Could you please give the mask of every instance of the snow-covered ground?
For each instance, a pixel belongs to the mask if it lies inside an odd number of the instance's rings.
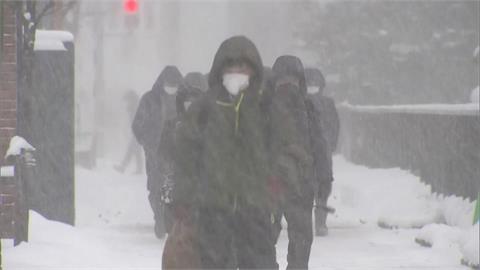
[[[421,183],[417,177],[398,169],[371,169],[351,164],[341,157],[335,157],[335,184],[329,204],[336,208],[336,213],[330,216],[328,222],[330,233],[327,238],[315,238],[312,249],[310,264],[310,269],[469,269],[459,263],[466,256],[478,261],[478,228],[470,225],[473,213],[473,203],[457,198],[445,198],[431,194],[429,187]],[[117,174],[106,162],[98,170],[90,171],[76,167],[76,190],[77,226],[73,227],[47,220],[31,211],[30,242],[14,248],[10,241],[2,240],[3,267],[8,270],[33,269],[160,269],[164,241],[156,239],[153,233],[153,220],[147,196],[145,175]],[[288,239],[284,229],[277,246],[277,255],[281,268],[285,268]],[[418,238],[433,242],[431,248],[422,247],[414,241]],[[431,225],[420,227],[436,222],[448,225]],[[393,229],[380,229],[379,224]]]

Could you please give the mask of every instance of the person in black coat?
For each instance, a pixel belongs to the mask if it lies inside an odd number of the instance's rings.
[[[270,130],[269,134],[270,140],[270,151],[273,175],[277,182],[275,190],[283,191],[278,201],[279,208],[284,215],[288,225],[288,236],[289,240],[287,260],[288,262],[287,269],[307,269],[313,237],[312,226],[312,213],[314,193],[313,161],[312,144],[306,99],[307,93],[303,65],[298,57],[287,55],[278,57],[272,68],[273,74],[272,86],[274,90],[273,96],[270,106]]]
[[[146,165],[147,179],[147,188],[149,191],[149,200],[154,214],[155,224],[155,234],[158,238],[162,238],[165,234],[165,230],[163,218],[162,191],[163,184],[166,174],[162,173],[168,169],[162,166],[168,165],[161,161],[158,154],[158,149],[160,145],[161,136],[164,125],[168,120],[176,116],[176,95],[183,79],[179,70],[173,66],[166,66],[157,79],[151,90],[143,95],[141,99],[132,124],[132,129],[137,141],[144,147]]]
[[[172,194],[175,184],[174,174],[175,158],[176,151],[175,146],[175,135],[177,127],[181,124],[182,119],[191,104],[203,94],[207,89],[207,82],[203,74],[196,72],[190,72],[185,77],[176,96],[176,116],[167,120],[164,125],[161,136],[160,145],[158,149],[159,160],[163,162],[162,166],[164,179],[162,190],[162,201],[166,207],[165,208],[165,224],[166,232],[170,233],[174,223],[174,215],[172,207],[173,201]]]
[[[256,46],[247,37],[236,36],[223,41],[216,53],[209,76],[209,90],[199,99],[191,105],[176,132],[176,144],[177,160],[175,168],[175,185],[173,198],[176,215],[181,217],[183,213],[196,209],[198,217],[196,221],[198,242],[202,268],[207,269],[229,268],[250,269],[267,269],[278,268],[275,256],[274,242],[271,236],[271,211],[267,188],[267,180],[269,165],[265,149],[264,116],[260,108],[260,100],[263,72],[263,65]]]
[[[307,83],[308,94],[313,106],[312,111],[315,111],[315,115],[316,121],[321,129],[328,146],[328,156],[325,163],[317,164],[317,167],[324,171],[326,170],[331,172],[332,168],[332,155],[336,148],[338,140],[339,130],[339,117],[333,99],[330,98],[323,95],[325,84],[325,80],[323,75],[319,69],[313,68],[307,68],[305,72]],[[328,234],[328,229],[326,225],[326,220],[329,209],[327,206],[327,202],[331,192],[333,177],[326,176],[319,179],[319,184],[316,190],[315,203],[315,232],[317,236],[324,236]]]

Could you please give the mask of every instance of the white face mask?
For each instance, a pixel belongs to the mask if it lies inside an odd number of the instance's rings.
[[[169,86],[165,86],[164,89],[166,93],[170,95],[174,95],[177,92],[178,88],[176,87]]]
[[[227,73],[223,75],[223,84],[224,86],[230,94],[235,96],[241,91],[247,88],[249,84],[249,76],[245,74],[239,73]]]
[[[307,93],[310,94],[315,94],[319,92],[319,87],[317,86],[308,86],[307,89]]]

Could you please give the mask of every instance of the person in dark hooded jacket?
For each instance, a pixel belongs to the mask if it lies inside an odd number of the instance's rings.
[[[313,239],[312,225],[313,189],[314,185],[313,168],[313,156],[311,152],[312,142],[310,136],[310,128],[306,100],[306,88],[303,64],[296,56],[285,55],[278,57],[272,68],[274,75],[272,84],[274,91],[272,102],[270,106],[270,117],[271,159],[274,178],[283,186],[284,193],[279,203],[288,225],[288,234],[289,240],[287,260],[288,262],[287,269],[307,269],[308,265],[310,250]]]
[[[162,188],[162,202],[167,206],[165,209],[165,224],[166,232],[169,234],[173,225],[174,219],[171,207],[172,201],[172,193],[175,182],[173,177],[175,158],[175,135],[176,129],[192,102],[199,98],[207,89],[207,83],[203,74],[196,72],[190,72],[185,77],[176,96],[176,117],[170,118],[166,121],[162,130],[160,144],[158,150],[159,158],[163,163],[162,168],[164,168],[163,175],[166,175]]]
[[[338,113],[336,109],[335,103],[333,99],[324,95],[324,90],[326,85],[324,77],[321,71],[317,68],[306,68],[305,73],[307,85],[307,90],[309,95],[309,99],[313,101],[316,108],[318,108],[319,112],[321,116],[321,123],[325,134],[324,136],[327,142],[330,152],[335,152],[337,145],[339,134],[339,126],[340,126]]]
[[[255,45],[248,39],[242,36],[237,36],[228,39],[222,43],[215,56],[209,76],[209,89],[204,97],[193,103],[177,131],[176,145],[178,153],[174,199],[176,206],[176,214],[181,217],[188,209],[197,208],[198,244],[203,269],[231,268],[250,269],[267,269],[278,268],[275,257],[274,243],[270,233],[271,225],[271,212],[267,189],[268,162],[265,149],[264,118],[259,105],[262,80],[262,62]]]
[[[162,188],[165,175],[163,172],[167,172],[168,168],[161,168],[166,164],[159,159],[158,150],[160,143],[162,130],[165,122],[169,119],[176,116],[175,100],[177,91],[182,79],[182,75],[176,67],[172,66],[166,66],[157,79],[151,90],[143,95],[141,99],[132,124],[132,129],[137,141],[144,147],[146,165],[147,179],[147,188],[149,191],[149,200],[154,214],[155,224],[155,233],[158,238],[164,237],[165,231],[163,217],[163,207],[161,203]]]
[[[307,89],[313,108],[316,120],[314,122],[321,128],[328,147],[327,151],[328,155],[324,162],[317,162],[316,168],[323,171],[329,171],[330,174],[319,178],[319,184],[316,190],[315,203],[315,234],[318,236],[325,236],[329,233],[326,224],[326,220],[328,212],[327,202],[331,192],[333,177],[331,177],[332,165],[332,155],[336,148],[338,140],[339,130],[339,117],[333,99],[323,95],[325,84],[325,80],[323,75],[319,69],[315,68],[308,68],[305,72],[307,83]]]

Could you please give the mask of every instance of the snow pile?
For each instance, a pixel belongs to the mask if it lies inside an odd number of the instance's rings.
[[[477,223],[473,226],[469,226],[469,228],[462,228],[440,224],[431,224],[424,227],[418,234],[415,239],[416,242],[423,246],[435,248],[433,249],[446,247],[454,250],[458,250],[462,255],[462,259],[463,263],[469,266],[475,267],[479,266],[480,243],[479,242],[479,224]]]
[[[479,231],[478,223],[474,226],[471,225],[475,203],[471,202],[466,199],[454,196],[445,197],[441,196],[437,196],[437,198],[443,224],[431,224],[427,225],[421,229],[415,238],[416,242],[423,246],[435,248],[448,248],[462,253],[464,264],[471,266],[478,266],[479,262]]]
[[[345,108],[351,110],[358,112],[371,113],[399,113],[422,114],[430,114],[453,115],[478,115],[480,111],[478,104],[467,103],[465,104],[416,104],[394,105],[380,105],[376,106],[370,105],[352,105],[347,102],[343,102],[340,106]]]
[[[478,85],[476,88],[472,90],[470,97],[471,104],[472,103],[476,103],[478,104],[479,102],[480,97],[479,99],[479,97],[480,93],[479,95],[480,90]]]
[[[475,206],[475,203],[461,197],[455,196],[447,196],[449,197],[438,196],[437,201],[438,199],[443,222],[448,225],[457,227],[465,229],[471,227],[472,223],[472,219]]]
[[[459,228],[450,226],[443,224],[429,224],[422,228],[415,239],[416,242],[424,246],[433,247],[451,247],[452,245],[459,244],[460,240],[463,235],[463,231]]]
[[[30,150],[34,151],[36,149],[31,145],[23,138],[19,136],[15,136],[11,138],[9,147],[6,153],[5,158],[6,159],[11,156],[17,156],[21,154],[22,149],[26,150]]]
[[[13,248],[13,240],[2,240],[2,266],[6,269],[161,269],[161,260],[164,241],[156,238],[153,232],[153,215],[147,198],[146,179],[145,175],[137,175],[119,174],[113,170],[111,164],[100,161],[97,171],[90,171],[77,167],[75,175],[76,223],[75,227],[46,219],[35,211],[30,211],[29,241]]]
[[[75,267],[78,268],[99,268],[108,266],[103,259],[112,255],[108,253],[108,248],[104,242],[100,239],[90,235],[88,231],[75,228],[65,224],[48,220],[34,211],[29,211],[29,243],[23,243],[17,247],[13,247],[11,241],[3,241],[2,246],[4,253],[4,267],[7,269],[66,269]],[[13,268],[10,262],[16,262]]]
[[[336,208],[337,212],[332,217],[330,221],[341,226],[351,226],[364,224],[392,228],[418,228],[430,223],[442,221],[441,208],[437,199],[431,192],[431,188],[420,181],[420,179],[406,171],[397,168],[389,169],[372,169],[350,164],[342,157],[336,157],[334,164],[335,179],[329,204]],[[348,166],[356,168],[346,170]]]
[[[385,169],[372,169],[350,164],[342,157],[336,157],[334,164],[335,180],[333,184],[333,189],[329,204],[338,210],[332,217],[330,222],[348,226],[369,224],[391,229],[404,228],[421,228],[429,224],[440,223],[465,229],[471,227],[474,203],[466,199],[455,196],[445,197],[431,192],[431,187],[420,181],[418,177],[406,171],[397,168]],[[347,166],[355,167],[355,169],[344,170]],[[353,183],[351,179],[357,179]]]
[[[479,249],[480,244],[479,241],[480,237],[479,233],[480,227],[478,222],[464,233],[460,249],[462,253],[464,262],[466,262],[469,266],[473,266],[478,268],[480,263],[479,261],[480,247]]]

